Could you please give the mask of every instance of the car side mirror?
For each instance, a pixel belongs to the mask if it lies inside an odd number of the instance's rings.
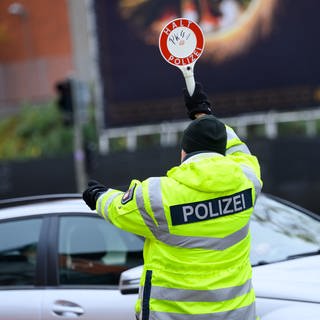
[[[121,294],[136,294],[139,292],[140,280],[142,272],[142,266],[139,266],[125,271],[121,274],[119,283],[119,287]]]

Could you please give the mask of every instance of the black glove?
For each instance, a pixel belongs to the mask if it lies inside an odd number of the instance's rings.
[[[211,105],[207,98],[206,94],[205,93],[202,89],[202,87],[200,83],[196,82],[195,88],[194,92],[192,96],[190,96],[187,89],[185,88],[183,92],[184,94],[184,98],[185,104],[188,110],[188,115],[191,120],[195,120],[195,115],[198,113],[212,114]]]
[[[91,210],[95,210],[96,206],[96,203],[100,195],[107,191],[108,189],[107,187],[98,182],[94,180],[90,180],[88,183],[88,188],[84,191],[82,196],[84,200]]]

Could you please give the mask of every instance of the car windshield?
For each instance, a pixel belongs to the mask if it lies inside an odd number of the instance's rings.
[[[286,204],[280,202],[262,194],[257,200],[251,222],[252,245],[251,254],[251,262],[253,265],[269,263],[287,259],[291,256],[314,252],[315,253],[319,252],[320,246],[320,221],[297,209]]]

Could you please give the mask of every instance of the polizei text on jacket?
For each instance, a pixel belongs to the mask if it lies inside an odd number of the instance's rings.
[[[179,205],[170,206],[170,210],[172,225],[178,225],[197,222],[221,217],[242,212],[252,207],[253,206],[252,197],[252,189],[248,189],[231,195],[226,196],[203,201],[199,202],[187,203]]]

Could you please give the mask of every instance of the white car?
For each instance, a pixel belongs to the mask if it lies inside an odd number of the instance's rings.
[[[85,320],[123,320],[134,319],[134,308],[141,271],[143,239],[137,236],[118,229],[97,216],[89,209],[78,195],[56,195],[0,201],[0,320],[45,320],[79,318]],[[276,198],[262,194],[257,201],[251,223],[252,241],[252,252],[251,257],[254,273],[254,285],[256,293],[258,313],[262,320],[320,320],[320,217],[308,211]]]

